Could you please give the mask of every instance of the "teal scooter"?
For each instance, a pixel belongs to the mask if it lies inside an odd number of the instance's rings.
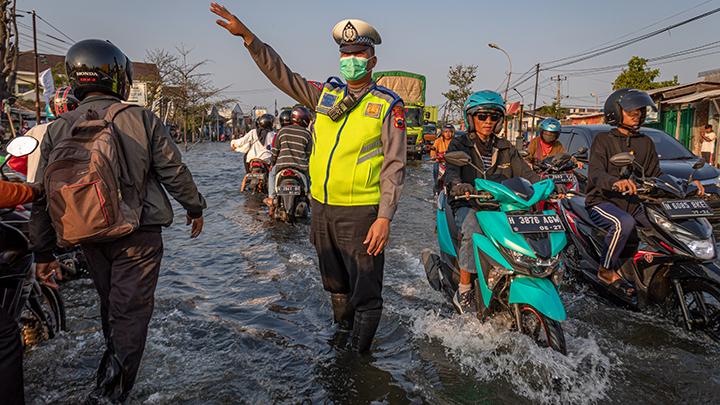
[[[528,335],[541,345],[566,354],[566,346],[561,322],[566,320],[566,313],[557,289],[563,274],[560,255],[567,243],[564,225],[557,213],[551,210],[538,211],[537,204],[554,196],[555,186],[551,178],[532,184],[521,178],[513,178],[498,182],[482,179],[475,180],[477,193],[469,197],[474,208],[478,209],[477,218],[482,232],[472,236],[476,268],[485,270],[486,277],[474,277],[474,287],[477,316],[481,321],[494,314],[510,312],[515,330]],[[434,254],[428,249],[423,251],[422,258],[429,282],[434,289],[442,292],[450,302],[458,287],[459,279],[458,254],[461,236],[457,228],[450,203],[454,200],[469,198],[465,196],[451,198],[443,190],[438,197],[436,220],[440,254]],[[445,155],[446,162],[456,166],[472,165],[470,157],[463,152],[452,152]]]

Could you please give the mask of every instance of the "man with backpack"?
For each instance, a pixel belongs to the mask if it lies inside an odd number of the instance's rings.
[[[80,103],[76,110],[64,114],[49,128],[41,146],[41,155],[37,176],[47,196],[32,207],[31,234],[39,278],[45,278],[58,266],[51,254],[55,246],[81,245],[87,258],[94,284],[99,294],[103,330],[106,346],[97,374],[97,386],[88,398],[89,402],[99,401],[122,402],[126,400],[134,383],[144,349],[148,325],[153,311],[154,297],[163,251],[161,228],[172,223],[173,213],[166,191],[187,210],[187,225],[192,224],[191,238],[197,237],[202,232],[205,201],[199,192],[188,169],[182,162],[180,153],[160,119],[151,112],[140,107],[121,103],[126,100],[132,85],[132,64],[122,51],[108,41],[84,40],[72,45],[66,56],[66,73]]]

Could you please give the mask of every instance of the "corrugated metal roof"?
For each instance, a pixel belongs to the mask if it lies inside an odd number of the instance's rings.
[[[699,101],[703,100],[707,98],[713,98],[720,97],[720,89],[716,89],[703,92],[691,94],[673,99],[665,100],[661,102],[664,104],[679,104],[690,103]]]

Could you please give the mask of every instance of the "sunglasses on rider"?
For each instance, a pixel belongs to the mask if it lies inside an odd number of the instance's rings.
[[[502,114],[495,112],[479,112],[473,115],[476,117],[481,121],[486,121],[489,117],[491,121],[496,122],[500,120],[503,116]]]

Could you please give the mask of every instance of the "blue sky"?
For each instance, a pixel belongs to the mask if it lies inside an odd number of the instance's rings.
[[[507,72],[507,59],[502,53],[487,46],[489,42],[496,42],[512,56],[514,76],[520,75],[536,63],[569,56],[657,23],[633,36],[663,27],[720,6],[720,1],[612,0],[590,2],[578,1],[391,1],[383,0],[347,1],[256,1],[226,0],[223,4],[242,19],[261,39],[274,47],[290,67],[310,79],[321,80],[337,74],[337,48],[330,34],[333,25],[342,18],[361,18],[373,24],[382,35],[383,44],[377,48],[380,70],[407,70],[425,74],[428,79],[428,97],[430,105],[444,102],[441,93],[447,90],[448,66],[459,63],[480,65],[474,89],[497,89]],[[97,38],[110,39],[136,61],[144,60],[147,49],[160,48],[170,49],[181,43],[193,49],[194,58],[212,60],[207,67],[218,86],[232,85],[227,95],[240,99],[242,106],[262,105],[271,106],[276,98],[280,106],[290,104],[290,99],[277,91],[257,69],[245,50],[240,39],[231,36],[215,25],[215,16],[209,12],[209,0],[132,0],[112,1],[62,0],[19,0],[17,8],[32,9],[74,39]],[[720,13],[622,49],[566,68],[573,69],[626,63],[631,56],[655,57],[720,39],[720,17]],[[597,93],[602,100],[609,92],[617,72],[587,77],[570,76],[562,84],[563,102],[570,105],[595,105],[595,99],[589,93]],[[678,74],[681,82],[696,81],[698,72],[720,67],[719,54],[659,66],[664,80]],[[556,85],[547,79],[551,72],[541,72],[539,104],[550,102],[556,91]],[[526,105],[532,102],[532,80],[518,87],[524,94]],[[46,24],[40,22],[42,32],[57,36]],[[58,48],[41,43],[41,49],[61,53]],[[25,50],[31,44],[26,40],[21,46]],[[41,35],[49,44],[58,42]],[[511,93],[510,100],[520,98]]]

